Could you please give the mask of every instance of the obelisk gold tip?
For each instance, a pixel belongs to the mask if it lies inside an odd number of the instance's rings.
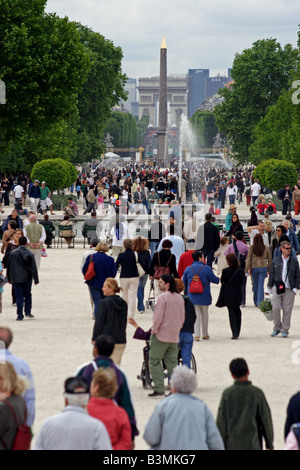
[[[161,49],[167,49],[166,44],[165,37],[163,37],[161,47]]]

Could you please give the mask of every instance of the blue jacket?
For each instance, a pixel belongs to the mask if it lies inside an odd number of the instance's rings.
[[[96,274],[92,279],[85,282],[90,286],[96,287],[100,289],[103,287],[104,282],[106,278],[111,277],[115,278],[116,274],[116,268],[114,260],[112,257],[102,252],[95,252],[91,254],[93,255],[92,260],[94,262],[94,266]],[[86,260],[82,270],[84,276],[86,272],[90,261],[91,255],[89,255]]]
[[[185,269],[182,279],[185,285],[185,289],[188,296],[191,300],[194,305],[210,305],[212,302],[212,298],[210,288],[210,282],[217,284],[219,283],[219,277],[215,276],[212,269],[207,265],[199,261],[196,262],[193,262],[193,264]],[[194,275],[197,274],[200,268],[201,268],[199,275],[203,285],[204,289],[202,294],[192,293],[189,292],[189,287]]]

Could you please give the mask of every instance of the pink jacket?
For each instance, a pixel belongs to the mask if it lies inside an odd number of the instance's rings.
[[[155,334],[158,340],[162,342],[175,343],[179,343],[179,333],[185,320],[185,306],[183,298],[180,294],[167,291],[158,296],[154,312],[153,319],[152,334]]]

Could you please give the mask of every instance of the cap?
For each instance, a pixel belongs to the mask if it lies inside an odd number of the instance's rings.
[[[89,393],[89,385],[87,381],[87,380],[82,377],[71,377],[65,380],[65,393],[70,394],[82,394]]]
[[[46,184],[46,182],[44,181],[42,181],[42,184]]]
[[[39,180],[36,179],[34,182],[36,183],[37,181],[39,184]]]
[[[150,191],[155,191],[154,187],[153,189],[152,187]]]

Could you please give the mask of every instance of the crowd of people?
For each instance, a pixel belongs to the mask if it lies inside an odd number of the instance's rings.
[[[252,169],[209,168],[204,165],[194,171],[184,170],[178,179],[178,169],[170,172],[139,166],[114,170],[99,167],[92,176],[80,175],[71,190],[76,192],[77,202],[71,195],[64,211],[65,239],[70,247],[72,227],[70,220],[79,214],[78,203],[83,200],[83,215],[91,214],[86,223],[89,248],[82,257],[81,270],[89,292],[94,323],[91,333],[93,359],[64,382],[65,409],[44,422],[35,440],[34,449],[121,450],[134,449],[135,438],[139,433],[127,378],[120,367],[127,342],[126,335],[128,323],[135,328],[135,337],[147,339],[149,346],[149,368],[153,386],[148,398],[160,398],[144,430],[143,437],[150,448],[158,450],[248,450],[273,449],[274,436],[271,411],[263,391],[250,382],[247,362],[242,358],[233,359],[228,367],[235,383],[222,393],[216,419],[203,401],[192,395],[197,386],[197,377],[190,364],[194,342],[209,341],[209,309],[213,302],[220,308],[227,308],[232,340],[238,340],[242,332],[242,310],[248,302],[258,309],[266,296],[270,296],[273,316],[273,327],[270,336],[288,338],[295,297],[300,287],[300,272],[297,256],[300,251],[296,230],[297,220],[291,216],[291,202],[298,216],[298,186],[292,191],[286,186],[278,196],[282,201],[282,222],[274,224],[272,216],[278,212],[270,190],[262,187],[252,176]],[[50,222],[46,212],[54,216],[50,189],[38,181],[28,184],[23,177],[9,186],[4,179],[2,183],[4,209],[7,204],[7,188],[13,192],[16,206],[2,224],[2,259],[0,273],[6,270],[7,281],[11,284],[12,303],[17,305],[17,321],[32,317],[31,285],[39,283],[40,262],[49,232],[44,224]],[[0,340],[5,346],[7,361],[0,366],[0,449],[13,449],[19,422],[31,427],[34,421],[35,395],[32,373],[27,363],[9,352],[14,335],[8,327],[0,327]],[[299,393],[290,399],[285,426],[286,449],[298,448],[300,410]],[[145,286],[153,293],[153,316],[151,330],[143,331],[136,321],[137,315],[145,313]],[[141,219],[139,234],[132,235],[125,218],[129,213],[151,215],[151,225]],[[189,202],[211,205],[203,220],[187,206],[183,213],[182,206]],[[244,201],[249,209],[249,218],[245,228],[238,214],[238,205]],[[110,215],[109,239],[102,239],[104,231],[101,218],[107,211]],[[17,207],[26,205],[26,193],[30,199],[30,211],[20,214]],[[217,220],[228,201],[229,207],[223,225]],[[253,300],[246,299],[246,283],[251,281]],[[218,298],[212,299],[211,284],[219,285]],[[166,204],[168,208],[167,217],[163,218],[157,207]],[[36,217],[40,208],[44,216],[43,222]],[[178,348],[181,352],[182,365],[178,366]],[[167,369],[168,385],[164,384]],[[27,386],[20,377],[27,377]],[[3,290],[0,285],[0,301]]]

